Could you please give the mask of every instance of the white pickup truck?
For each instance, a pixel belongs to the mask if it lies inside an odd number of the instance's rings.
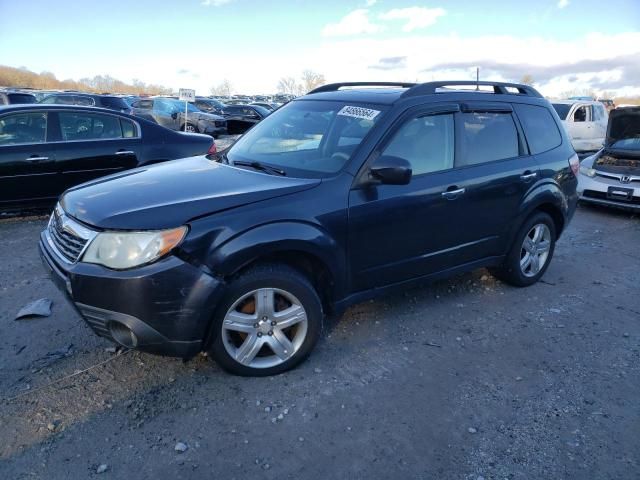
[[[589,152],[596,151],[602,148],[606,134],[608,119],[608,112],[602,103],[598,101],[580,100],[560,100],[551,102],[558,114],[571,138],[574,149],[578,152]]]

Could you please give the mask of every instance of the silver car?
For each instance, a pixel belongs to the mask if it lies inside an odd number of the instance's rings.
[[[578,189],[579,196],[582,201],[605,205],[632,210],[640,210],[640,107],[616,108],[610,114],[604,148],[581,162]]]
[[[207,113],[201,111],[193,105],[188,103],[186,105],[187,112],[185,118],[185,102],[171,98],[155,97],[139,99],[132,104],[132,114],[152,120],[161,125],[173,130],[184,131],[195,133],[202,133],[214,136],[225,134],[227,130],[227,124],[226,119],[218,115]]]

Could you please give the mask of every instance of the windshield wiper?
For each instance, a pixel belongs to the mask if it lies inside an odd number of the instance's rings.
[[[243,166],[249,167],[267,173],[272,174],[276,174],[281,176],[285,176],[287,175],[285,171],[281,169],[274,167],[255,161],[234,161],[232,165]]]

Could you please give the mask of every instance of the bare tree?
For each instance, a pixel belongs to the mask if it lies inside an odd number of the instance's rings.
[[[277,88],[278,92],[281,93],[293,95],[298,95],[299,86],[297,84],[296,80],[292,77],[282,77],[279,81]]]
[[[215,86],[211,87],[210,91],[212,95],[214,95],[226,97],[230,96],[233,89],[232,85],[228,79],[224,79],[221,83]]]
[[[302,82],[300,86],[301,92],[299,93],[303,94],[308,92],[326,83],[324,75],[310,70],[305,70],[302,74]]]
[[[520,82],[521,84],[533,86],[535,82],[535,81],[532,75],[528,74],[525,74],[520,80]]]

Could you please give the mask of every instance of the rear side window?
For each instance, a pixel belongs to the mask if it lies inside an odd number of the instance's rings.
[[[417,175],[449,169],[453,167],[454,161],[454,118],[452,114],[421,116],[411,119],[401,126],[385,149],[383,155],[395,156],[408,160],[412,167],[413,175]]]
[[[471,113],[460,113],[460,130],[462,150],[463,154],[458,156],[455,166],[463,166],[486,163],[493,161],[517,157],[519,156],[519,142],[518,133],[511,113],[475,112]]]
[[[36,99],[34,95],[29,94],[11,93],[7,95],[11,104],[29,104],[36,103]]]
[[[83,106],[94,106],[95,102],[93,98],[84,96],[77,96],[73,97],[73,104]]]
[[[103,107],[118,110],[128,110],[129,108],[127,104],[123,98],[119,97],[100,97],[100,101]]]
[[[123,134],[120,124],[119,118],[115,116],[80,112],[59,112],[60,126],[63,140],[74,141],[122,138]]]
[[[40,112],[12,114],[0,118],[0,145],[36,144],[45,142],[47,121],[46,113]]]
[[[120,120],[121,124],[122,132],[124,138],[133,138],[137,136],[136,129],[135,125],[129,120],[122,118]]]
[[[530,149],[532,154],[538,154],[552,149],[560,145],[562,141],[560,133],[551,113],[544,107],[532,105],[519,104],[515,104],[514,108],[523,128]]]

